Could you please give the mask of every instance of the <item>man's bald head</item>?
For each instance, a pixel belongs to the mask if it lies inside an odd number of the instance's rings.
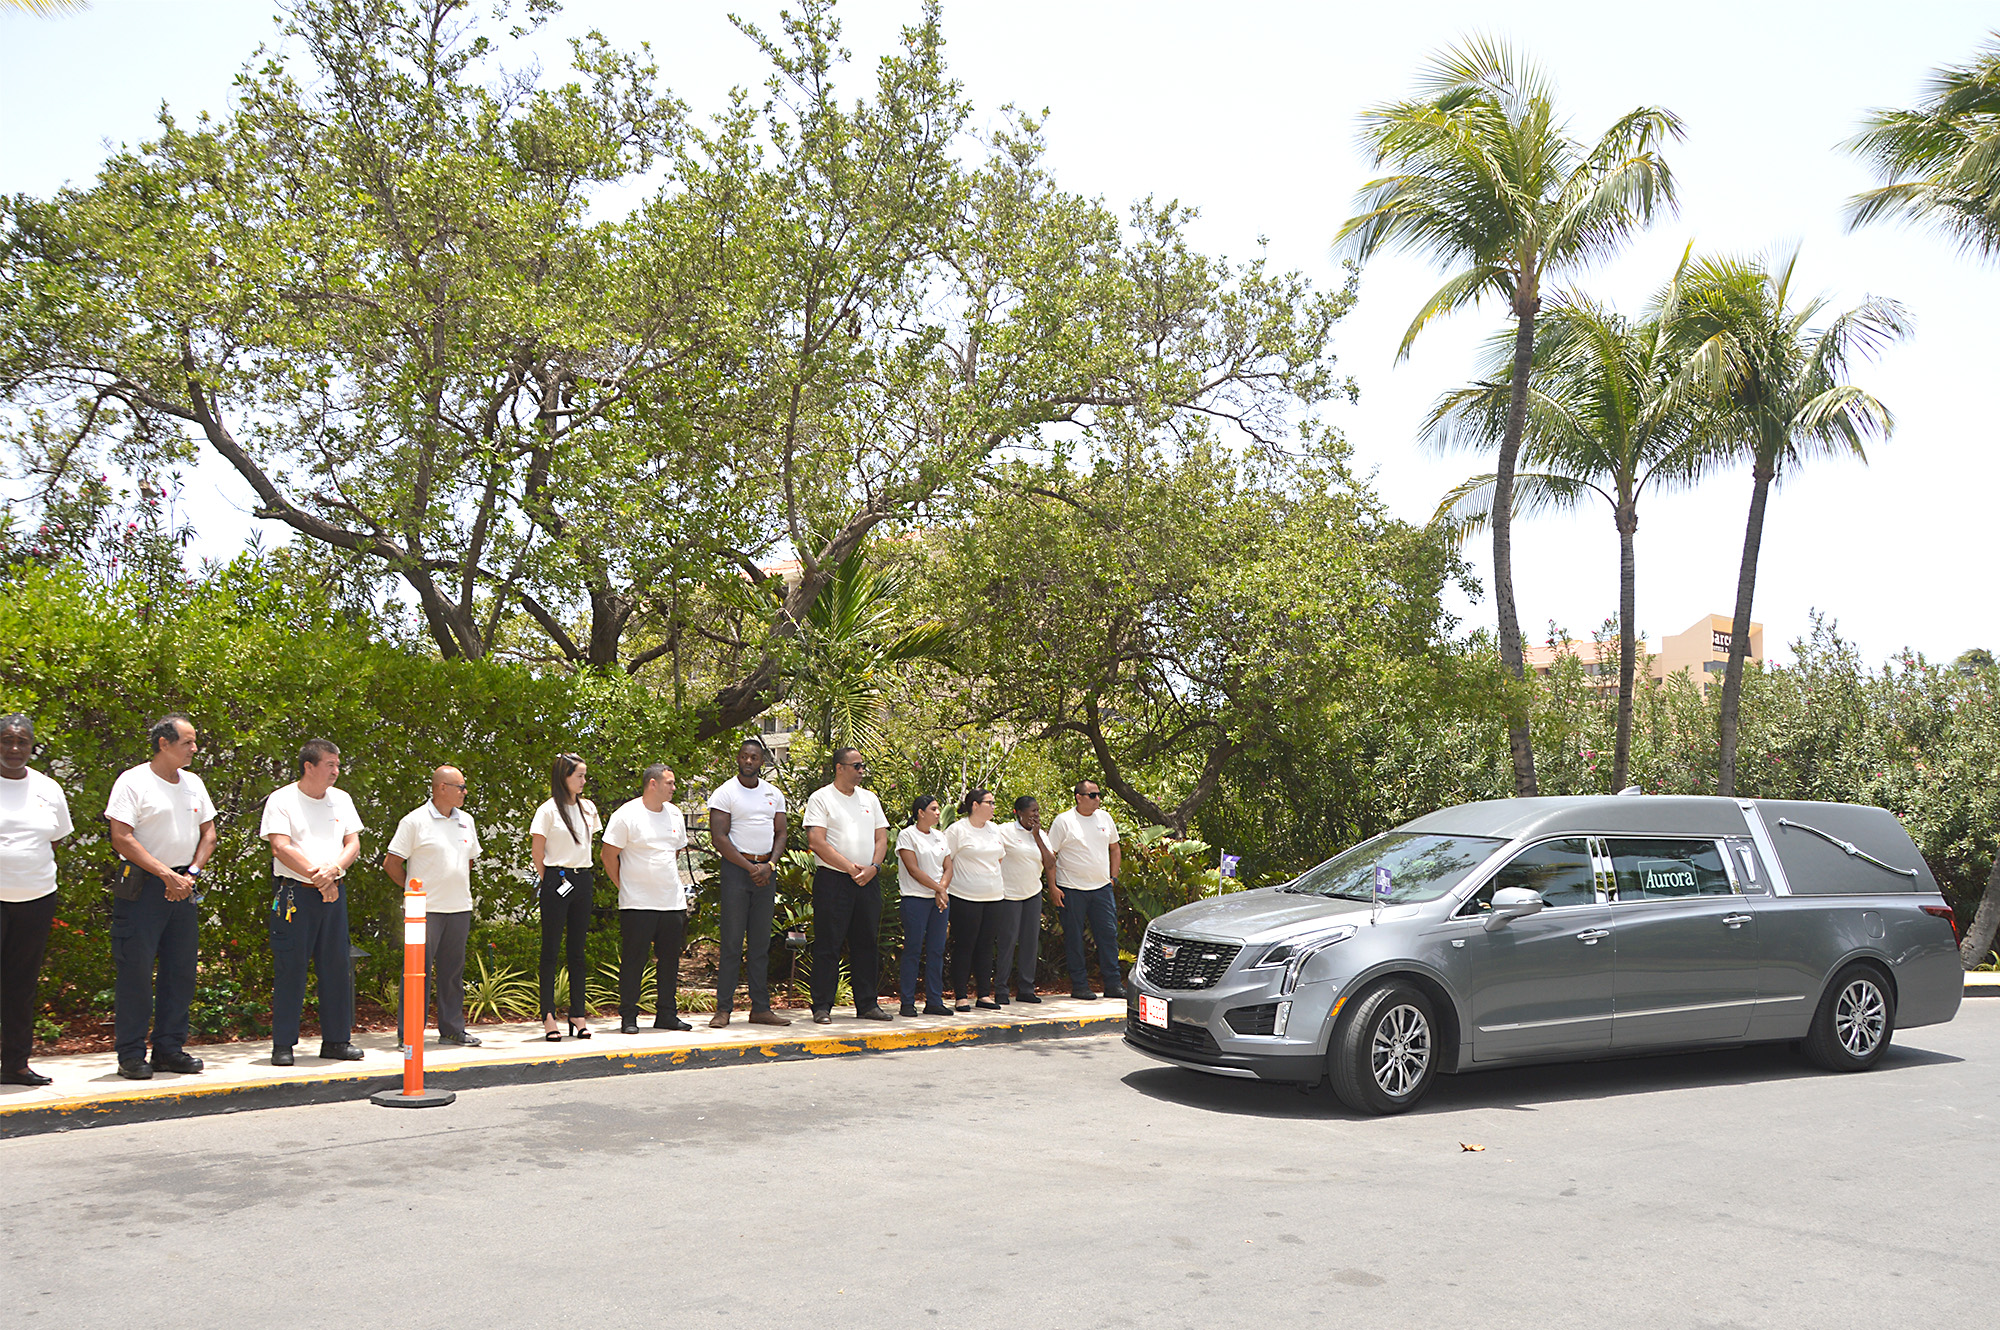
[[[440,812],[449,813],[462,806],[465,800],[466,782],[462,772],[457,768],[448,765],[437,767],[433,772],[431,784],[431,796],[433,804]]]

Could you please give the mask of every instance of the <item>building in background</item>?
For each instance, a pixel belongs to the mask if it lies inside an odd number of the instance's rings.
[[[1714,614],[1705,616],[1683,632],[1663,639],[1656,651],[1649,651],[1641,644],[1643,672],[1656,682],[1663,682],[1673,674],[1685,670],[1703,691],[1725,674],[1730,650],[1732,621],[1729,616]],[[1616,692],[1618,681],[1616,638],[1602,643],[1592,640],[1526,646],[1524,651],[1527,667],[1538,675],[1548,676],[1560,655],[1571,655],[1578,659],[1589,685],[1598,691]],[[1763,663],[1763,625],[1752,623],[1747,659],[1750,664]]]

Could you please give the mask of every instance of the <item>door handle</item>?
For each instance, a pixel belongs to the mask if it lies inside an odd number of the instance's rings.
[[[1755,916],[1747,914],[1735,914],[1723,917],[1722,922],[1725,926],[1731,929],[1737,929],[1744,924],[1752,921]]]
[[[1601,939],[1609,935],[1609,930],[1601,929],[1588,929],[1575,936],[1586,945],[1594,945]]]

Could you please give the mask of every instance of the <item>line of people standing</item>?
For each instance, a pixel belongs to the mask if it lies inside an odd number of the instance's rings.
[[[970,790],[945,831],[935,797],[919,798],[897,840],[905,944],[901,968],[901,1015],[938,1014],[1041,1000],[1035,994],[1043,885],[1063,915],[1073,996],[1091,999],[1082,937],[1087,927],[1097,945],[1106,996],[1121,997],[1113,888],[1119,869],[1118,834],[1093,781],[1076,785],[1076,803],[1045,830],[1034,798],[1016,799],[1013,822],[997,825],[990,791]],[[654,1029],[682,1030],[677,990],[690,887],[680,862],[690,840],[670,767],[647,767],[639,795],[601,822],[580,755],[561,753],[551,767],[551,793],[529,822],[540,922],[539,1006],[546,1040],[558,1041],[557,975],[567,976],[567,1035],[587,1039],[585,944],[599,859],[619,898],[621,1032],[637,1034],[645,967],[654,968]],[[119,864],[111,910],[117,1073],[131,1079],[201,1072],[202,1060],[186,1051],[198,956],[202,876],[216,848],[216,808],[192,763],[200,738],[189,718],[173,713],[148,728],[149,758],[116,778],[104,814]],[[309,971],[316,976],[322,1060],[362,1059],[353,1041],[347,879],[367,830],[351,797],[339,787],[340,749],[315,738],[298,753],[298,779],[266,797],[258,834],[271,848],[272,1064],[293,1065]],[[0,1084],[47,1085],[29,1066],[39,975],[57,902],[54,846],[74,832],[67,801],[57,782],[29,766],[36,745],[30,717],[0,715]],[[831,781],[808,799],[803,820],[813,861],[813,1020],[830,1023],[845,949],[857,1016],[891,1020],[877,999],[882,871],[890,827],[858,750],[836,753]],[[767,945],[775,913],[776,863],[786,854],[788,807],[784,793],[761,776],[767,753],[752,739],[737,750],[737,775],[708,797],[709,836],[720,861],[717,885],[721,948],[713,1028],[729,1024],[741,975],[753,1024],[790,1025],[770,1003]],[[422,879],[428,896],[425,1007],[436,990],[440,1042],[474,1046],[462,1005],[465,951],[474,909],[471,867],[482,851],[460,768],[434,769],[427,801],[400,819],[381,864],[392,883]]]

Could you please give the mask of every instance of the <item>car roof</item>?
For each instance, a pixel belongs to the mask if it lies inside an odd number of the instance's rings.
[[[1564,834],[1650,834],[1715,836],[1747,834],[1748,828],[1739,804],[1733,799],[1699,796],[1613,796],[1535,797],[1477,802],[1441,809],[1403,824],[1401,831],[1488,836],[1509,839]]]

